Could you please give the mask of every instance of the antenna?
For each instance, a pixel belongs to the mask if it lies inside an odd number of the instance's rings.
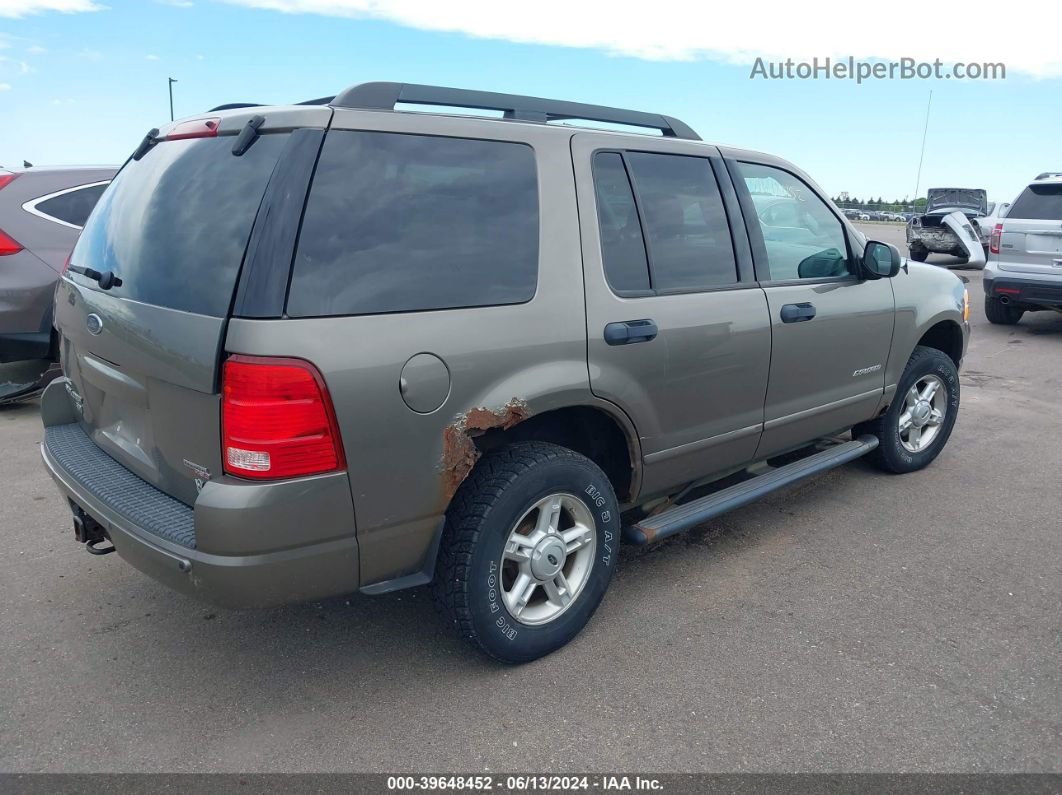
[[[915,189],[912,202],[917,202],[919,192],[921,173],[923,165],[926,140],[930,116],[930,112],[933,92],[930,90],[928,99],[925,123],[922,142]]]

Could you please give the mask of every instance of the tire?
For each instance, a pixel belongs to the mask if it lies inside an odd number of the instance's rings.
[[[879,446],[866,457],[868,461],[883,471],[900,474],[919,470],[929,465],[945,446],[952,431],[959,410],[960,392],[958,372],[952,359],[937,349],[918,346],[910,358],[899,382],[894,400],[883,415],[854,429],[854,435],[871,434],[878,438]],[[932,433],[921,449],[912,450],[909,444],[913,431],[908,430],[906,439],[901,431],[900,424],[909,407],[907,396],[916,384],[929,384],[935,381],[938,385],[930,409],[941,410],[943,416],[938,423],[932,425],[932,417],[916,429],[920,435]],[[939,400],[936,394],[945,389]]]
[[[620,534],[619,506],[608,478],[592,461],[566,448],[543,442],[520,442],[486,454],[461,486],[448,509],[433,586],[434,599],[457,634],[488,655],[504,663],[527,663],[557,650],[576,636],[591,618],[606,591],[618,561]],[[536,506],[557,496],[561,502],[559,529],[563,532],[569,519],[568,534],[585,526],[583,549],[561,553],[561,573],[576,583],[576,567],[580,584],[569,589],[570,602],[564,608],[557,605],[558,590],[552,576],[532,569],[531,558],[549,568],[547,559],[557,565],[545,535],[534,548],[511,541],[515,533],[523,538],[539,532],[542,513]],[[531,600],[523,607],[510,604],[510,594],[516,592],[518,576],[533,582]],[[511,551],[527,556],[518,563],[508,557]],[[563,543],[562,550],[571,545],[558,534],[546,532]],[[552,597],[547,591],[547,583],[552,583]]]
[[[1001,325],[1014,325],[1019,322],[1025,312],[1024,308],[1018,305],[1010,304],[1004,304],[997,298],[985,296],[984,308],[985,314],[990,323]]]
[[[924,247],[918,244],[911,244],[909,251],[910,258],[919,262],[925,262],[928,256],[928,250]]]

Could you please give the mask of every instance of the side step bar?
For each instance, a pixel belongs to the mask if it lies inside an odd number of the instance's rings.
[[[841,465],[869,453],[878,446],[878,439],[871,435],[863,435],[856,439],[832,446],[822,451],[706,496],[647,517],[623,530],[624,540],[637,545],[642,545],[658,541],[757,500],[771,492],[791,485],[809,477]]]

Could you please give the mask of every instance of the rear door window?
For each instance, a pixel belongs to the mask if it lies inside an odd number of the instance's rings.
[[[617,292],[646,291],[650,289],[649,269],[641,226],[633,193],[622,156],[617,152],[602,152],[594,155],[593,170],[603,262],[608,283]]]
[[[1011,207],[1007,214],[1007,218],[1038,220],[1062,220],[1062,184],[1045,184],[1043,185],[1029,185],[1022,193]]]
[[[34,209],[41,214],[76,227],[83,227],[89,215],[106,188],[108,183],[85,186],[63,192],[35,204]]]
[[[326,137],[308,199],[287,302],[287,315],[297,317],[369,314],[522,303],[534,297],[538,274],[539,202],[534,150],[521,143],[362,131],[333,130]]]
[[[718,186],[708,158],[630,151],[626,156],[645,227],[652,285],[657,291],[688,291],[708,289],[737,283],[736,262],[727,218]]]
[[[271,133],[261,135],[241,157],[232,155],[232,136],[159,142],[138,161],[131,161],[120,171],[90,217],[73,252],[71,263],[101,271],[109,270],[122,279],[122,285],[108,291],[112,295],[177,310],[220,317],[227,314],[248,239],[267,181],[290,135]],[[72,273],[70,277],[86,288],[99,289],[97,282]]]

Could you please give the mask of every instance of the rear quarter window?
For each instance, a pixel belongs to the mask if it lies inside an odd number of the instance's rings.
[[[326,137],[305,210],[287,303],[287,315],[297,317],[367,314],[523,303],[534,296],[537,280],[539,235],[539,204],[534,150],[520,143],[361,131],[330,131]]]
[[[1029,185],[1017,199],[1007,213],[1007,218],[1020,219],[1049,220],[1062,220],[1062,184],[1046,184],[1044,185]]]
[[[83,227],[91,212],[106,188],[108,183],[104,182],[68,190],[46,199],[37,201],[34,208],[38,213],[76,227]]]

